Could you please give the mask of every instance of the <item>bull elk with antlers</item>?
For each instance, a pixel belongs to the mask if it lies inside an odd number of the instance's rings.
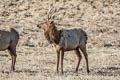
[[[85,58],[87,67],[87,73],[89,73],[88,58],[88,56],[86,50],[87,36],[86,32],[81,29],[74,28],[72,29],[68,29],[58,30],[54,23],[52,14],[51,16],[49,16],[52,9],[50,9],[48,13],[48,17],[46,22],[42,23],[37,25],[37,27],[42,29],[44,30],[44,34],[46,38],[50,44],[53,44],[56,49],[57,55],[57,72],[59,72],[58,67],[59,69],[59,64],[60,54],[61,56],[61,71],[63,74],[63,64],[64,52],[66,51],[70,51],[74,50],[74,51],[78,58],[78,64],[77,62],[76,72],[78,72],[79,65],[82,58],[80,51],[81,50]]]

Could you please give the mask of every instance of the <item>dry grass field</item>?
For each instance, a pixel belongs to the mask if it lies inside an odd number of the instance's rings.
[[[5,51],[0,51],[0,80],[120,80],[120,1],[118,0],[89,0],[94,2],[90,2],[86,0],[64,0],[64,2],[63,2],[59,0],[0,0],[0,29],[4,29],[9,28],[11,27],[16,29],[19,33],[20,34],[20,38],[19,43],[17,47],[17,56],[16,71],[11,73],[10,74],[11,58],[7,50]],[[56,52],[54,48],[54,47],[47,42],[43,34],[42,30],[37,28],[36,25],[42,22],[44,22],[47,16],[47,13],[50,7],[50,6],[54,6],[57,10],[55,14],[55,22],[58,29],[63,28],[75,28],[73,27],[81,28],[87,32],[88,36],[87,48],[88,56],[89,60],[90,74],[87,74],[86,69],[85,60],[83,56],[79,69],[78,73],[75,73],[75,69],[77,64],[77,58],[73,51],[69,52],[66,52],[64,58],[64,75],[58,74],[56,72]]]

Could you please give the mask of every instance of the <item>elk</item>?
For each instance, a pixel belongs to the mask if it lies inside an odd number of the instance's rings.
[[[50,16],[49,16],[52,9],[50,9],[48,13],[47,19],[48,20],[44,22],[37,25],[38,28],[43,29],[45,37],[51,45],[52,44],[53,44],[56,50],[57,54],[57,66],[56,70],[57,68],[57,73],[59,73],[59,69],[58,71],[59,65],[59,61],[61,57],[61,72],[63,75],[63,64],[64,52],[69,51],[75,50],[74,51],[78,58],[78,62],[76,68],[76,72],[78,72],[79,65],[82,58],[80,51],[81,50],[85,58],[86,62],[87,69],[87,73],[91,72],[89,71],[88,60],[88,56],[86,50],[87,36],[86,32],[81,29],[74,28],[72,29],[64,29],[58,30],[55,24],[52,16],[53,14]]]
[[[8,50],[11,56],[12,60],[11,71],[14,71],[15,70],[16,56],[17,58],[16,50],[16,46],[18,42],[19,38],[19,34],[14,28],[10,28],[10,30],[9,31],[1,30],[0,31],[0,51]]]

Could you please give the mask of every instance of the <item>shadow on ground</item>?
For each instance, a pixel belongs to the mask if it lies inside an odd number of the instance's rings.
[[[120,76],[120,67],[106,66],[108,67],[97,68],[96,70],[98,71],[95,71],[95,75],[106,76]]]

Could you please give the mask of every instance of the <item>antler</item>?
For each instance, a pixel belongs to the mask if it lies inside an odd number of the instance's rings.
[[[48,22],[50,19],[53,19],[53,15],[54,13],[53,12],[55,12],[56,10],[53,6],[51,9],[49,9],[49,11],[48,11],[48,16],[47,16]],[[50,13],[52,13],[51,16]],[[52,11],[54,9],[54,11]],[[52,11],[52,12],[51,11]]]
[[[47,17],[49,21],[50,17],[51,19],[50,15],[49,15],[52,9],[53,8],[49,9]]]

